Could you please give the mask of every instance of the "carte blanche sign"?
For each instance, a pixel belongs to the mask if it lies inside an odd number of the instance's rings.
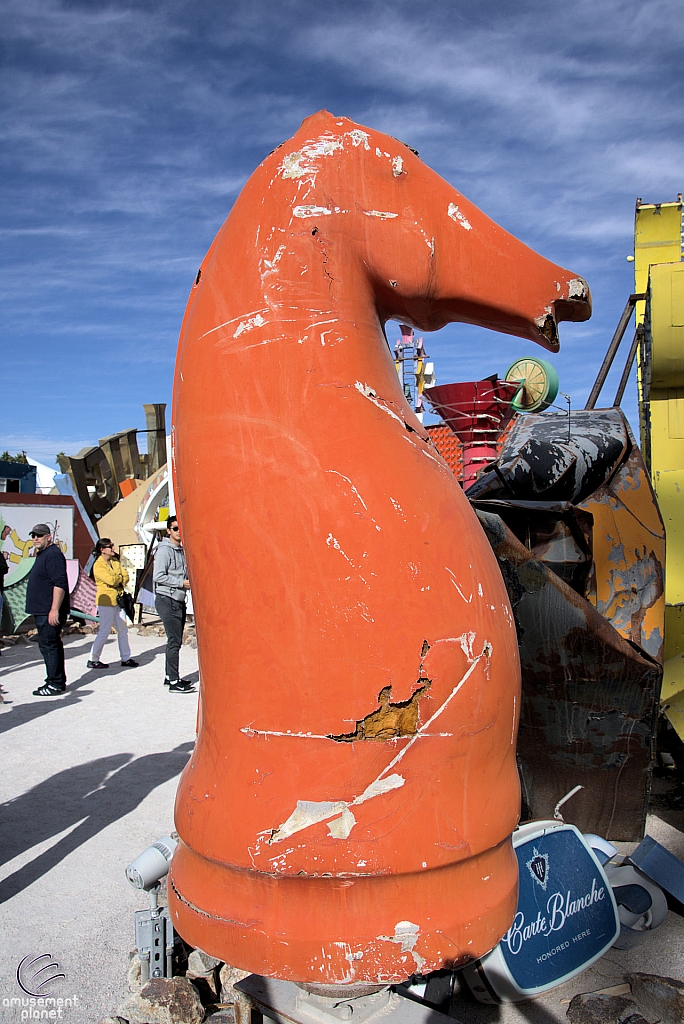
[[[582,835],[574,826],[548,822],[538,822],[523,826],[514,836],[513,841],[519,868],[519,900],[514,920],[498,946],[475,967],[466,968],[466,981],[476,997],[484,1002],[515,1001],[540,993],[561,984],[587,968],[613,944],[621,928],[611,887],[598,861]]]

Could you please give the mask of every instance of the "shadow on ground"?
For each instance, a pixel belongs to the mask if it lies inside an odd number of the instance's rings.
[[[91,694],[94,690],[84,689],[99,680],[105,681],[109,678],[125,673],[132,677],[136,669],[122,668],[118,663],[107,670],[87,670],[74,682],[68,682],[67,689],[63,695],[56,697],[42,698],[38,697],[26,703],[14,704],[11,700],[7,702],[9,706],[0,716],[0,734],[37,719],[52,711],[62,709],[81,702],[82,698]],[[165,644],[137,654],[135,659],[142,665],[151,663],[158,654],[165,650]],[[25,661],[19,668],[26,668]]]
[[[193,748],[193,742],[186,742],[169,751],[134,758],[133,754],[123,753],[100,758],[62,771],[16,798],[0,805],[0,864],[7,863],[24,852],[75,825],[72,831],[47,850],[0,882],[0,903],[5,902],[43,876],[77,848],[116,820],[128,814],[142,802],[152,790],[178,775],[184,767]]]

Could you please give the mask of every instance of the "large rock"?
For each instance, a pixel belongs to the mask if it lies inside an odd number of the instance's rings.
[[[632,994],[636,1000],[640,1010],[648,1015],[659,1018],[663,1024],[680,1024],[684,1019],[684,982],[675,979],[638,972],[626,974],[625,979],[629,984]]]
[[[631,999],[627,997],[595,993],[582,993],[577,995],[571,1000],[567,1012],[567,1016],[572,1024],[628,1024],[648,1024],[639,1012],[637,1004]]]
[[[199,949],[195,949],[189,954],[188,961],[188,971],[199,976],[206,976],[212,973],[213,970],[221,964],[220,960],[210,955]]]
[[[138,993],[142,986],[142,966],[139,956],[135,955],[131,957],[127,974],[127,980],[128,990],[132,993]]]
[[[236,996],[233,986],[238,982],[249,976],[251,972],[236,968],[224,963],[220,969],[219,976],[221,985],[220,992],[220,1003],[225,1004],[234,1003]]]
[[[119,1008],[118,1013],[132,1024],[200,1024],[204,1016],[204,1008],[197,991],[187,978],[173,977],[175,978],[154,978],[149,980],[137,995],[133,995],[124,1005]]]
[[[199,949],[195,949],[189,954],[186,975],[193,983],[197,989],[203,1004],[207,1006],[218,1002],[221,989],[221,983],[219,977],[219,967],[223,962]]]

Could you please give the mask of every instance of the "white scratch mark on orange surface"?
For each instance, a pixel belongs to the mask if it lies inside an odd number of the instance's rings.
[[[354,386],[362,395],[368,399],[378,408],[389,415],[400,423],[403,428],[404,424],[402,419],[382,402],[378,397],[377,394],[369,385],[356,381]]]
[[[456,204],[450,203],[447,211],[450,218],[461,225],[465,230],[472,230],[472,226],[462,212],[461,212]]]
[[[353,484],[349,478],[345,475],[335,470],[327,470],[324,472],[328,473],[338,475],[348,483],[352,491],[356,496],[362,505],[367,511],[367,506],[360,495],[357,489]]]
[[[255,315],[240,323],[233,335],[234,339],[238,337],[244,332],[252,330],[256,327],[260,327],[266,325],[267,321],[259,314]]]
[[[466,599],[456,580],[455,574],[453,572],[449,567],[445,566],[445,570],[450,574],[452,578],[450,582],[457,590],[459,594],[466,604],[472,602],[472,595],[471,593],[470,598]]]
[[[332,547],[340,553],[345,560],[354,568],[356,568],[352,560],[344,551],[341,547],[340,542],[334,537],[332,533],[330,533],[326,539],[326,544],[328,547]]]
[[[262,272],[262,276],[275,270],[286,249],[286,245],[281,245],[276,252],[271,261],[264,257],[261,261],[262,265],[266,269]]]
[[[247,318],[251,318],[256,316],[260,316],[260,314],[269,312],[268,306],[261,309],[242,314],[220,324],[210,329],[199,336],[198,340],[208,336],[208,335],[232,324],[241,319],[241,317]]]

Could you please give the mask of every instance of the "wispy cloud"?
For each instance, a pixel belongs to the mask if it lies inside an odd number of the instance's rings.
[[[169,397],[175,346],[182,313],[195,270],[248,176],[270,150],[293,133],[303,118],[323,106],[399,137],[494,218],[546,256],[588,277],[596,300],[591,324],[564,326],[558,364],[562,386],[578,400],[587,391],[629,289],[634,199],[671,200],[684,186],[684,146],[681,55],[684,36],[680,0],[581,0],[566,6],[541,0],[455,4],[450,0],[327,0],[207,0],[199,6],[186,0],[132,4],[126,0],[6,0],[1,16],[6,57],[0,76],[5,105],[1,124],[2,215],[5,348],[17,385],[4,388],[0,425],[15,436],[52,436],[55,415],[75,437],[103,435],[140,418],[140,402]],[[479,334],[459,325],[429,339],[440,380],[491,373],[518,354],[515,339]],[[48,353],[58,403],[35,380],[35,346]],[[114,410],[110,402],[111,379],[98,369],[110,365],[120,386]]]

